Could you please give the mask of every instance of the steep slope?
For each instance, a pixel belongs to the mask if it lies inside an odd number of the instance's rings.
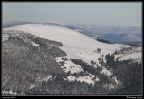
[[[3,32],[3,37],[2,56],[2,89],[5,94],[8,91],[19,93],[21,93],[22,95],[23,92],[31,87],[31,85],[36,85],[40,83],[42,82],[40,81],[47,80],[51,74],[60,74],[64,73],[60,67],[54,59],[54,57],[67,56],[65,55],[67,54],[57,47],[62,45],[60,44],[62,43],[58,42],[52,41],[41,38],[38,37],[31,34],[20,31],[12,30],[7,31]]]

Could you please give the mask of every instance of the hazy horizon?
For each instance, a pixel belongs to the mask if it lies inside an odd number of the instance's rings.
[[[112,2],[101,2],[103,3],[97,2],[92,2],[94,3],[88,2],[80,2],[76,3],[72,2],[73,3],[63,2],[53,2],[55,3],[49,2],[44,3],[38,2],[30,3],[22,2],[24,3],[12,2],[3,2],[2,5],[2,20],[3,22],[10,21],[20,21],[35,22],[39,23],[50,22],[58,22],[74,24],[89,24],[98,25],[117,26],[123,26],[142,27],[142,3],[140,2],[123,2],[125,3],[119,2],[120,3]]]

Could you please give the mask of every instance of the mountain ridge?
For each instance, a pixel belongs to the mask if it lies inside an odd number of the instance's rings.
[[[79,30],[73,30],[66,27],[60,25],[42,24],[31,24],[26,24],[5,28],[3,30],[3,68],[3,90],[3,94],[34,95],[42,95],[71,94],[75,95],[79,94],[90,95],[102,95],[110,93],[130,85],[136,80],[141,78],[141,59],[141,47],[118,44],[107,44],[96,40],[80,33]],[[139,62],[134,59],[139,57]],[[26,54],[29,57],[24,58]],[[19,79],[23,77],[25,79]],[[10,83],[12,79],[13,83]],[[133,56],[132,58],[128,56]],[[20,74],[23,73],[23,75]]]

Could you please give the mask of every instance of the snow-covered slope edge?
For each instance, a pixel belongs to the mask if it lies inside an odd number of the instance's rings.
[[[24,24],[26,25],[12,26],[14,27],[4,28],[4,30],[8,30],[13,29],[22,31],[34,34],[35,35],[40,37],[57,41],[62,42],[64,46],[61,47],[62,51],[63,50],[67,53],[67,57],[70,58],[76,58],[85,60],[86,62],[90,63],[91,60],[97,61],[99,57],[103,54],[104,55],[109,53],[113,53],[116,49],[117,50],[125,46],[118,44],[107,44],[99,42],[78,32],[61,26],[41,25],[43,24]],[[101,53],[97,53],[96,51],[99,47],[101,49]]]

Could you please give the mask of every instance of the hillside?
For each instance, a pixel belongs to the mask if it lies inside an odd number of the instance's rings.
[[[54,59],[54,57],[65,56],[67,54],[60,49],[59,50],[59,46],[62,46],[62,43],[49,40],[41,38],[25,32],[14,30],[11,30],[3,32],[3,36],[2,57],[2,87],[3,91],[14,90],[12,91],[21,93],[29,88],[32,84],[39,83],[44,80],[50,75],[55,74],[59,74],[63,73],[62,69],[60,67]]]
[[[49,25],[65,27],[70,29],[73,30],[77,31],[82,34],[86,35],[86,36],[98,39],[101,39],[109,41],[112,43],[127,43],[125,42],[134,43],[138,43],[136,42],[142,43],[142,38],[141,27],[133,27],[111,26],[98,25],[84,24],[70,24],[58,22],[48,22],[44,23],[40,23],[44,25]],[[5,28],[13,26],[28,24],[37,24],[39,23],[29,22],[13,21],[9,21],[11,22],[3,22],[3,28]]]
[[[126,87],[134,83],[134,81],[141,80],[141,47],[132,47],[128,45],[116,44],[109,44],[101,42],[86,36],[82,34],[78,31],[74,30],[61,26],[57,25],[43,24],[25,24],[23,25],[19,25],[6,28],[3,28],[3,52],[2,68],[3,73],[2,80],[2,86],[3,94],[34,95],[48,95],[63,94],[70,95],[68,94],[77,95],[103,95],[111,93]],[[130,58],[131,55],[135,57]]]
[[[82,59],[89,63],[90,63],[91,60],[97,61],[99,57],[103,54],[104,55],[109,53],[113,53],[114,51],[119,49],[123,47],[123,45],[117,44],[108,44],[99,42],[94,39],[91,39],[91,38],[81,34],[81,33],[78,32],[61,26],[44,25],[38,24],[25,24],[27,25],[22,25],[6,28],[3,29],[6,30],[14,29],[23,31],[28,32],[40,37],[53,40],[56,41],[64,43],[62,47],[59,47],[66,52],[68,58],[75,58]],[[99,48],[101,49],[101,53],[99,53],[99,54],[94,51],[98,49]]]
[[[142,36],[141,29],[140,27],[128,27],[122,26],[124,27],[120,26],[110,26],[98,25],[82,24],[68,24],[64,23],[66,24],[62,23],[48,23],[46,24],[52,25],[63,26],[73,30],[75,30],[85,35],[93,38],[102,39],[109,41],[113,43],[121,43],[130,42],[128,43],[133,42],[142,42],[142,38],[141,40]]]
[[[142,82],[140,81],[138,81],[133,84],[124,88],[108,94],[111,95],[115,95],[113,94],[122,95],[128,95],[126,94],[133,95],[142,95],[142,91],[139,90],[142,88]]]

